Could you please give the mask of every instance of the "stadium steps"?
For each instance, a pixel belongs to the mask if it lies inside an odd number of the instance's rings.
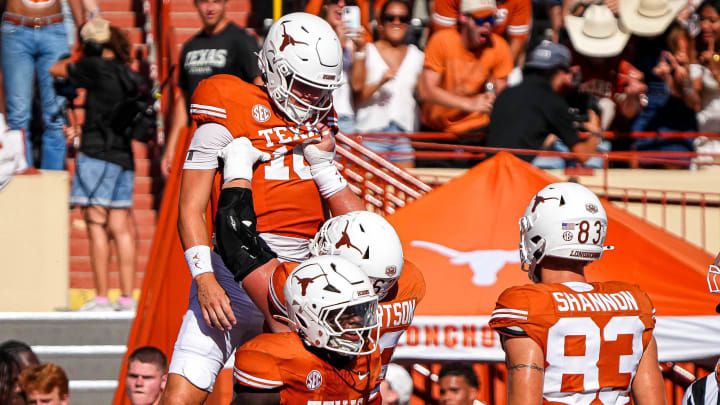
[[[70,312],[21,313],[4,312],[0,314],[0,342],[12,339],[24,342],[31,346],[41,362],[54,362],[65,370],[70,381],[70,402],[74,405],[87,405],[110,404],[117,386],[117,379],[126,349],[126,342],[134,314],[127,312],[88,313]]]

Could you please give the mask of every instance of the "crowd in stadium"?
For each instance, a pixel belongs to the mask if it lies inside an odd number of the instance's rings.
[[[162,351],[148,346],[134,351],[126,363],[125,396],[133,404],[202,404],[207,400],[224,365],[234,357],[234,404],[408,404],[413,384],[405,368],[391,362],[393,353],[413,320],[413,312],[427,292],[421,264],[407,261],[397,230],[382,216],[367,210],[336,165],[336,134],[365,134],[363,144],[404,169],[426,164],[469,168],[477,160],[416,160],[410,138],[417,132],[449,133],[456,148],[478,146],[577,153],[560,157],[518,153],[537,167],[553,169],[579,164],[600,168],[606,163],[591,153],[615,150],[688,152],[716,150],[719,140],[705,137],[632,137],[631,132],[720,132],[720,51],[714,47],[720,36],[720,0],[599,0],[462,0],[354,2],[350,0],[312,0],[261,29],[249,30],[231,22],[226,13],[229,0],[194,0],[203,27],[182,46],[177,65],[177,85],[160,167],[165,176],[180,175],[177,230],[192,281],[185,314],[168,361]],[[134,284],[136,244],[131,215],[135,174],[133,142],[154,142],[151,82],[131,68],[130,43],[125,32],[110,23],[92,0],[46,1],[7,0],[2,18],[1,166],[11,173],[36,168],[63,171],[70,148],[75,161],[69,202],[83,211],[96,293],[79,311],[136,311]],[[604,258],[608,220],[603,203],[588,187],[572,182],[558,182],[536,191],[520,220],[519,259],[531,283],[507,288],[498,298],[488,326],[500,336],[505,357],[508,404],[588,403],[654,405],[668,401],[655,338],[655,306],[642,287],[621,281],[594,282],[585,276],[585,266]],[[26,345],[14,341],[0,348],[0,404],[70,404],[66,372],[53,363],[41,365]],[[448,362],[438,373],[439,404],[478,404],[479,379],[471,365]],[[694,404],[718,402],[720,361],[713,372],[688,389],[684,401]],[[111,303],[108,278],[112,245],[117,253],[121,296]],[[84,90],[83,118],[68,112],[80,88]],[[424,7],[427,26],[417,16]]]

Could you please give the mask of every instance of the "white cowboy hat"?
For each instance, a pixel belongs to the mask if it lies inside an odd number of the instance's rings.
[[[618,21],[608,7],[604,5],[592,5],[587,8],[582,17],[570,16],[572,15],[565,16],[565,25],[572,44],[575,50],[581,54],[592,57],[612,57],[621,53],[625,46],[629,38],[630,34],[619,25]]]
[[[657,36],[664,32],[682,8],[687,4],[687,0],[620,0],[619,5],[619,13],[621,22],[630,31],[634,34],[641,36]]]

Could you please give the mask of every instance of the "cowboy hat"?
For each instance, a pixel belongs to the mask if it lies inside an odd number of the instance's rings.
[[[656,36],[664,32],[682,8],[687,4],[687,0],[620,0],[619,9],[620,20],[625,27],[634,34],[641,36]]]
[[[571,15],[565,16],[565,25],[572,44],[575,50],[581,54],[592,57],[612,57],[621,53],[625,46],[629,38],[630,34],[621,27],[611,11],[607,6],[594,4],[589,6],[582,17],[572,16]]]

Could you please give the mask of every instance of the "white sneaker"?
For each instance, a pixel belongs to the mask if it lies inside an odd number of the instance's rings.
[[[130,301],[129,301],[124,304],[121,303],[119,298],[115,303],[112,304],[113,309],[116,311],[123,311],[136,312],[137,305],[137,301],[136,300],[131,298]]]
[[[115,310],[114,309],[109,301],[103,303],[99,303],[95,297],[81,306],[77,311],[86,312],[107,312]]]

